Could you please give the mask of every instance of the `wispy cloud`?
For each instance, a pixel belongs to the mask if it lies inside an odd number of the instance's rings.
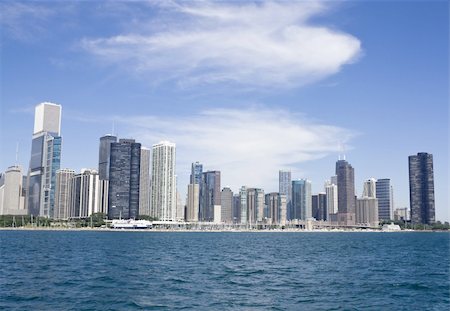
[[[113,117],[120,125],[122,131],[135,138],[145,146],[149,146],[161,140],[169,140],[177,143],[177,168],[180,190],[184,194],[190,170],[190,164],[195,161],[202,161],[207,169],[217,169],[222,171],[222,185],[229,185],[235,190],[242,185],[261,186],[268,190],[277,190],[277,173],[279,169],[290,169],[295,173],[300,173],[299,164],[304,162],[322,158],[330,154],[339,152],[341,144],[346,144],[356,133],[347,129],[310,120],[305,116],[284,110],[256,106],[248,109],[210,109],[191,116],[179,117],[175,116],[171,117],[140,116],[134,117]]]
[[[146,20],[133,20],[133,29],[110,37],[92,38],[84,38],[80,44],[88,52],[98,56],[100,60],[127,68],[139,73],[149,75],[152,81],[175,81],[182,87],[203,84],[230,83],[258,87],[286,87],[299,86],[314,82],[336,73],[346,64],[354,62],[359,56],[361,49],[361,42],[352,35],[312,23],[311,19],[326,12],[328,6],[321,2],[270,2],[266,3],[218,2],[202,1],[198,2],[174,2],[159,4],[157,8],[153,7],[154,14]]]

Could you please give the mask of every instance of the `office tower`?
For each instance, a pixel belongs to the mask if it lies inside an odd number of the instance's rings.
[[[250,225],[255,224],[262,221],[264,217],[264,207],[265,203],[264,190],[257,188],[247,188],[247,220]]]
[[[356,215],[356,224],[358,225],[376,227],[379,225],[378,210],[378,199],[373,197],[365,197],[357,199],[356,210],[355,217]]]
[[[102,180],[108,180],[109,178],[110,162],[110,156],[111,144],[117,142],[117,137],[109,134],[106,135],[101,137],[100,136],[99,155],[99,163],[98,167],[99,179]]]
[[[312,195],[312,217],[316,219],[317,220],[327,220],[328,218],[327,202],[326,193],[320,193],[316,195]]]
[[[433,161],[433,155],[426,153],[419,153],[416,155],[409,156],[409,178],[410,196],[411,218],[412,223],[431,224],[435,222],[435,203],[434,184]]]
[[[338,193],[337,184],[333,183],[331,180],[325,182],[325,186],[326,200],[327,200],[326,205],[327,206],[328,214],[337,214],[338,212]],[[335,179],[334,182],[338,182]]]
[[[240,201],[240,197],[239,193],[233,195],[233,212],[232,216],[233,222],[234,223],[238,224],[241,223],[241,210]]]
[[[378,200],[378,210],[379,220],[393,220],[393,188],[390,182],[390,179],[378,179],[376,182],[376,197]]]
[[[186,217],[187,221],[191,222],[195,222],[198,221],[199,209],[199,184],[189,184],[188,186],[187,203],[187,213]]]
[[[200,221],[213,222],[214,220],[214,205],[221,205],[221,178],[220,171],[207,171],[202,174],[202,178],[200,186],[200,195],[199,218]]]
[[[376,184],[377,180],[374,178],[370,178],[365,181],[364,180],[363,188],[363,192],[362,197],[365,198],[365,197],[372,198],[376,198]]]
[[[270,219],[270,224],[275,225],[276,225],[280,224],[281,214],[281,198],[279,193],[274,192],[265,195],[265,202],[268,209],[268,219]]]
[[[232,190],[228,187],[226,187],[222,189],[221,196],[221,221],[225,223],[232,223],[233,219],[233,194]]]
[[[282,194],[279,194],[279,204],[278,202],[279,210],[279,222],[278,224],[282,226],[285,226],[287,221],[287,200],[286,195]]]
[[[38,216],[51,217],[53,214],[56,176],[56,172],[60,167],[62,139],[60,135],[61,117],[61,106],[56,104],[44,102],[35,107],[35,113],[34,128],[32,140],[30,164],[28,173],[27,186],[27,197],[26,201],[28,213],[34,216]]]
[[[27,215],[27,210],[25,207],[25,200],[23,188],[23,178],[22,169],[20,166],[16,165],[8,168],[4,174],[0,186],[0,215]]]
[[[241,211],[240,216],[241,214],[240,223],[242,224],[246,224],[248,223],[247,218],[248,220],[247,196],[247,188],[246,186],[242,186],[239,191],[240,201],[240,207]]]
[[[132,139],[119,139],[119,142],[111,143],[110,156],[109,184],[108,195],[109,200],[108,215],[108,219],[137,219],[139,216],[140,178],[141,144]]]
[[[291,207],[292,189],[291,171],[284,170],[280,170],[279,173],[279,193],[285,195],[287,202],[287,215],[288,219],[291,219],[292,205]]]
[[[203,166],[203,165],[198,162],[194,162],[196,163],[192,163],[191,167],[190,184],[200,184],[202,180]]]
[[[139,215],[150,215],[150,149],[143,147],[141,148],[140,169],[140,179],[139,184],[140,188],[139,191]]]
[[[178,222],[184,221],[185,217],[184,206],[182,202],[180,193],[177,190],[176,195],[176,218],[175,216],[176,221],[180,221]]]
[[[86,218],[93,214],[99,212],[99,195],[98,191],[99,185],[99,176],[97,170],[86,169],[82,169],[80,174],[77,174],[70,178],[70,191],[69,195],[70,207],[69,218]]]
[[[152,146],[152,156],[151,201],[151,216],[156,217],[160,220],[167,221],[175,221],[176,217],[176,182],[175,178],[176,160],[176,144],[166,141],[161,141],[161,142]]]
[[[305,220],[312,217],[312,205],[311,186],[311,182],[305,178],[300,180],[296,180],[292,181],[292,200],[291,202],[293,214],[292,215],[292,219]]]
[[[75,171],[70,169],[61,169],[56,172],[55,204],[53,219],[68,219],[70,214],[70,186],[71,180],[75,175]]]
[[[354,170],[352,166],[345,160],[338,160],[336,163],[336,170],[338,193],[338,225],[355,225],[355,216],[356,206],[355,193],[354,174]]]

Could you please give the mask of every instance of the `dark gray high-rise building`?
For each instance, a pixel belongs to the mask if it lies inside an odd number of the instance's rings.
[[[317,220],[327,220],[328,216],[327,205],[326,193],[320,193],[316,195],[312,195],[312,216]]]
[[[138,218],[139,214],[139,200],[140,178],[140,164],[141,144],[136,142],[132,139],[120,139],[119,142],[111,143],[110,156],[109,181],[109,192],[108,190],[109,199],[108,218],[111,219],[124,218],[122,219]]]
[[[419,153],[416,155],[409,156],[409,175],[410,197],[411,219],[412,223],[431,224],[435,222],[435,205],[434,184],[433,161],[433,155],[426,153]]]
[[[220,175],[220,171],[208,171],[203,173],[202,174],[202,178],[200,186],[200,196],[199,200],[200,205],[199,210],[199,221],[214,221],[214,205],[221,205]]]
[[[386,179],[378,179],[376,182],[376,187],[375,196],[378,200],[378,220],[393,220],[393,188],[391,184],[390,179],[384,178]]]
[[[233,216],[232,214],[233,222],[236,223],[240,223],[241,221],[241,199],[239,194],[234,194],[233,197]]]
[[[336,163],[336,169],[338,192],[338,225],[355,225],[355,220],[356,205],[355,192],[354,171],[353,167],[345,160],[338,160]]]
[[[112,135],[106,135],[100,138],[99,153],[99,163],[98,167],[99,177],[100,180],[109,180],[109,176],[110,156],[111,144],[117,142],[117,137]]]

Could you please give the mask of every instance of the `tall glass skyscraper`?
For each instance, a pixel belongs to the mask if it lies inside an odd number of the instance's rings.
[[[202,180],[203,166],[201,163],[197,162],[193,163],[192,163],[191,167],[190,184],[200,184]]]
[[[393,209],[394,211],[393,202],[393,188],[391,184],[390,179],[378,179],[376,182],[376,187],[375,196],[378,200],[378,220],[393,220]],[[369,197],[371,196],[366,196]]]
[[[279,192],[281,195],[285,195],[286,199],[287,209],[287,215],[288,219],[291,219],[292,209],[291,205],[292,193],[291,171],[284,170],[280,170],[279,173]]]
[[[61,106],[53,103],[44,102],[35,107],[35,114],[34,127],[31,150],[31,155],[27,181],[27,205],[28,213],[34,216],[52,217],[54,208],[55,198],[56,171],[60,169],[62,139],[60,135],[61,117]]]
[[[337,187],[338,189],[338,221],[339,225],[355,225],[356,202],[355,193],[354,170],[352,166],[345,160],[338,160],[336,163]]]
[[[139,201],[140,179],[141,144],[132,139],[121,139],[116,143],[111,143],[109,177],[109,190],[108,192],[109,198],[108,219],[114,219],[122,218],[125,219],[138,218],[139,214]]]
[[[220,171],[207,171],[202,174],[202,180],[200,186],[200,200],[199,217],[199,221],[214,221],[214,206],[221,205],[221,176]]]
[[[100,136],[99,154],[99,164],[98,168],[99,178],[101,180],[109,180],[109,176],[110,156],[111,144],[117,142],[117,137],[109,134],[101,137]]]
[[[292,202],[292,219],[305,220],[312,217],[312,204],[311,183],[308,179],[302,179],[300,180],[296,180],[292,181],[292,199],[291,204]]]
[[[431,224],[435,222],[435,204],[434,183],[433,160],[433,155],[426,153],[419,153],[416,155],[409,156],[409,177],[410,195],[411,221],[414,223]]]

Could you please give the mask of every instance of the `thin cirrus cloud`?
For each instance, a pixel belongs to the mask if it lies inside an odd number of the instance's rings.
[[[339,152],[341,144],[346,143],[357,134],[347,129],[309,120],[303,116],[285,110],[262,107],[252,107],[245,109],[214,109],[206,110],[194,115],[182,117],[160,117],[150,116],[128,117],[117,117],[116,119],[131,137],[134,137],[145,146],[149,146],[162,140],[169,140],[177,143],[177,172],[182,194],[188,181],[191,163],[197,161],[202,162],[207,170],[220,170],[222,174],[222,186],[230,186],[236,191],[241,185],[258,186],[270,190],[277,190],[277,173],[279,169],[290,169],[295,173],[299,174],[298,163],[322,158],[330,154]]]
[[[361,51],[361,44],[357,37],[328,27],[312,24],[311,19],[325,13],[329,7],[322,2],[270,2],[254,3],[201,1],[159,4],[157,14],[147,21],[133,22],[133,27],[127,31],[110,37],[84,38],[81,42],[82,48],[105,62],[122,66],[142,74],[150,74],[152,80],[165,81],[174,81],[182,87],[204,84],[227,83],[258,87],[295,87],[318,81],[338,72],[345,65],[356,61]]]

